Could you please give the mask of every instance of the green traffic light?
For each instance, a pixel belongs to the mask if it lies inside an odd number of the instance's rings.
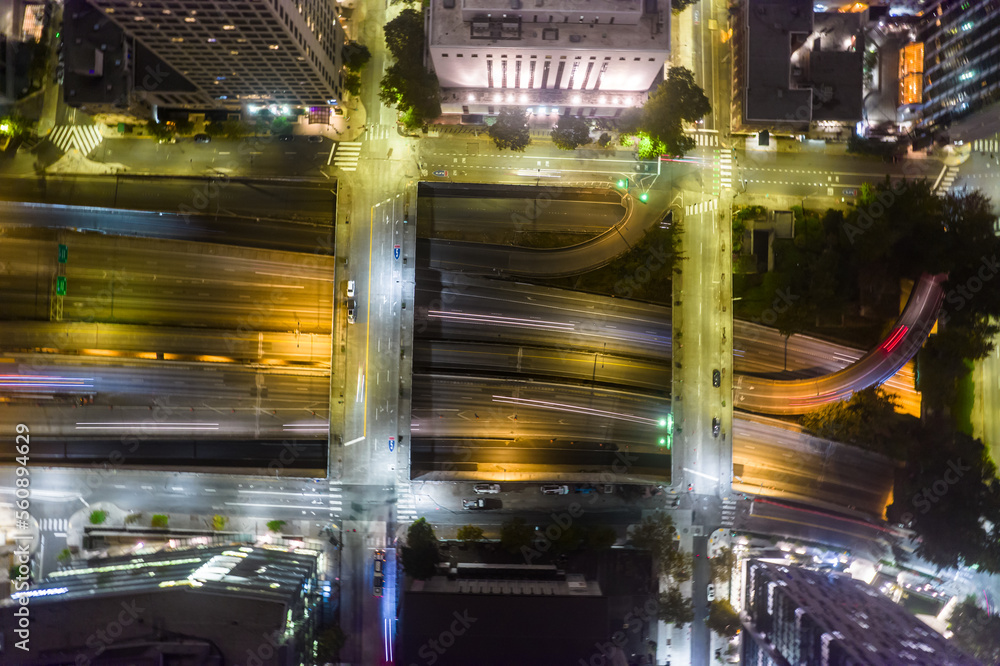
[[[619,179],[617,182],[617,187],[622,188],[626,187],[626,181],[623,179]]]
[[[659,443],[660,446],[662,446],[666,445],[666,438],[660,438]]]
[[[641,202],[646,203],[648,200],[648,193],[644,193],[640,194],[639,199]]]
[[[659,421],[659,426],[661,427],[665,427],[667,424],[667,419],[665,418],[661,418]]]

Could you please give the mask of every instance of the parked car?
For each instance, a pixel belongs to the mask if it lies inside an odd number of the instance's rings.
[[[721,384],[721,374],[718,369],[714,369],[712,375],[712,381],[713,387],[719,387]]]
[[[572,492],[579,494],[591,494],[595,493],[595,489],[591,486],[579,485],[575,485]]]
[[[720,419],[716,416],[712,421],[712,431],[713,437],[718,437],[720,433],[721,425]]]
[[[462,503],[463,505],[463,509],[470,510],[479,510],[487,508],[485,500],[481,498],[477,498],[473,499],[463,499]]]
[[[540,487],[543,494],[554,495],[565,495],[569,493],[569,489],[568,485],[544,485]]]
[[[323,137],[318,135],[311,135],[308,137],[308,141],[312,143],[320,143],[323,141]]]
[[[500,492],[500,484],[491,484],[483,483],[481,484],[475,484],[473,488],[474,492],[478,494],[495,494]]]
[[[859,195],[859,188],[845,188],[843,191],[843,196],[847,196],[856,197]]]
[[[195,135],[194,135],[193,139],[195,143],[199,143],[206,144],[211,142],[211,138],[208,134],[200,133]]]
[[[373,584],[373,596],[378,597],[383,597],[384,575],[380,573],[374,575]]]
[[[715,591],[714,584],[707,584],[707,598],[708,602],[713,602],[715,599]]]
[[[355,295],[355,280],[349,280],[347,284],[347,297],[352,299]]]
[[[282,134],[278,135],[278,140],[284,142],[288,142],[293,140],[294,136],[291,134]]]
[[[374,552],[374,571],[377,575],[383,573],[383,568],[385,560],[385,551],[377,548]]]
[[[348,323],[352,323],[352,324],[356,322],[356,300],[350,297],[347,301],[347,317]]]

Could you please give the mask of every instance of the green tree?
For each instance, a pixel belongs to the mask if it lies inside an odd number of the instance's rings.
[[[429,578],[436,573],[436,566],[440,559],[438,547],[438,541],[432,527],[427,523],[425,518],[420,518],[408,527],[406,544],[401,549],[401,561],[404,571],[413,578],[424,580]]]
[[[215,531],[220,531],[225,529],[229,521],[228,517],[218,514],[214,514],[212,520],[212,526]]]
[[[739,616],[727,599],[717,599],[711,603],[708,616],[705,621],[708,628],[724,638],[731,638],[737,634],[741,628]]]
[[[223,136],[228,139],[233,140],[238,140],[246,137],[254,132],[254,125],[240,120],[226,120],[211,132],[209,128],[217,124],[216,122],[206,127],[206,133],[212,136]]]
[[[565,150],[573,150],[578,147],[590,143],[590,126],[587,121],[579,117],[563,115],[559,117],[556,127],[551,132],[552,141],[556,147]]]
[[[291,133],[292,125],[290,121],[283,116],[277,116],[272,122],[270,128],[273,133],[280,134]]]
[[[881,388],[873,386],[854,393],[850,399],[830,404],[807,413],[801,417],[802,426],[815,436],[852,445],[893,457],[903,457],[906,453],[906,443],[900,440],[898,433],[901,417],[895,410],[897,406],[896,399]]]
[[[190,134],[194,128],[194,124],[189,118],[183,118],[183,119],[172,121],[176,133],[182,135]]]
[[[532,528],[526,524],[522,518],[516,517],[502,523],[500,534],[500,544],[503,549],[512,554],[520,553],[525,548],[529,547],[534,536],[534,532]]]
[[[344,84],[344,90],[356,97],[360,95],[361,91],[361,76],[356,72],[347,71],[343,76]]]
[[[684,597],[678,587],[672,587],[659,597],[657,615],[658,619],[668,624],[673,622],[676,628],[680,628],[694,620],[694,611],[691,599]]]
[[[968,596],[954,608],[949,623],[949,627],[953,633],[952,639],[961,649],[985,664],[1000,664],[1000,615],[991,615],[977,606],[975,597]]]
[[[57,556],[57,560],[60,564],[65,565],[69,563],[72,558],[72,554],[69,548],[63,548]]]
[[[668,567],[675,563],[676,554],[678,550],[675,527],[669,514],[661,512],[647,516],[643,521],[634,528],[631,534],[630,540],[635,547],[644,550],[649,550],[656,559],[660,561],[661,565]]]
[[[531,142],[529,130],[527,124],[527,116],[524,109],[512,107],[502,107],[497,115],[495,123],[488,128],[488,135],[499,150],[509,149],[516,152],[523,152]]]
[[[702,89],[696,84],[692,73],[684,67],[673,67],[669,70],[667,79],[649,97],[643,109],[643,113],[640,127],[653,143],[662,143],[667,153],[673,155],[682,155],[694,147],[694,140],[683,133],[684,122],[695,122],[711,112],[711,106]]]
[[[397,62],[413,62],[422,63],[425,37],[423,13],[411,8],[406,8],[384,26],[385,44]]]
[[[265,523],[268,530],[275,533],[279,533],[283,530],[286,525],[286,521],[280,520],[272,520]]]
[[[162,143],[168,141],[174,137],[175,133],[173,129],[165,123],[158,123],[151,120],[146,123],[145,127],[150,136]]]
[[[219,122],[210,122],[205,125],[204,133],[213,138],[222,137],[225,133],[225,129],[223,123]]]
[[[675,14],[678,14],[688,7],[696,3],[697,0],[671,0],[672,9]]]
[[[339,625],[331,625],[321,631],[316,640],[316,663],[339,663],[340,651],[346,643],[346,636]]]
[[[732,569],[735,563],[734,555],[731,548],[725,547],[719,550],[715,557],[710,559],[710,565],[713,581],[721,583],[730,583]]]
[[[466,543],[482,541],[484,537],[484,533],[481,527],[471,525],[465,525],[459,528],[456,535],[459,540]]]
[[[166,528],[168,525],[169,516],[164,514],[154,514],[151,518],[151,526],[155,528]]]
[[[130,513],[125,517],[124,522],[125,526],[140,523],[143,517],[143,513]]]
[[[354,72],[360,72],[365,65],[371,60],[371,53],[367,47],[357,42],[346,42],[342,50],[342,59],[346,68]]]
[[[665,573],[669,574],[676,582],[680,583],[685,582],[691,579],[693,571],[693,555],[675,548],[669,555],[665,561],[666,565],[662,567]]]
[[[108,515],[107,511],[103,510],[95,510],[90,512],[89,518],[89,522],[93,525],[99,525],[103,524],[106,520]]]

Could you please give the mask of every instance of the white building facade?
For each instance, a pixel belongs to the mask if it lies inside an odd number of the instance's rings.
[[[135,92],[145,97],[150,103],[185,108],[236,108],[250,103],[304,106],[337,105],[342,95],[341,51],[344,41],[344,32],[333,0],[88,0],[91,4],[187,79],[198,91],[188,93],[156,91],[155,78],[135,72]]]
[[[443,113],[484,114],[497,112],[501,106],[511,105],[531,108],[533,112],[565,115],[615,117],[626,108],[640,105],[670,56],[670,5],[662,0],[474,0],[431,0],[429,19],[429,53],[442,89]]]

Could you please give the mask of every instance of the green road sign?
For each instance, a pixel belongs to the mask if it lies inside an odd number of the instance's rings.
[[[56,294],[62,296],[66,295],[67,287],[67,281],[65,276],[57,276],[56,289]]]
[[[59,244],[58,249],[58,262],[63,264],[67,263],[68,254],[68,250],[67,246],[63,244]]]

